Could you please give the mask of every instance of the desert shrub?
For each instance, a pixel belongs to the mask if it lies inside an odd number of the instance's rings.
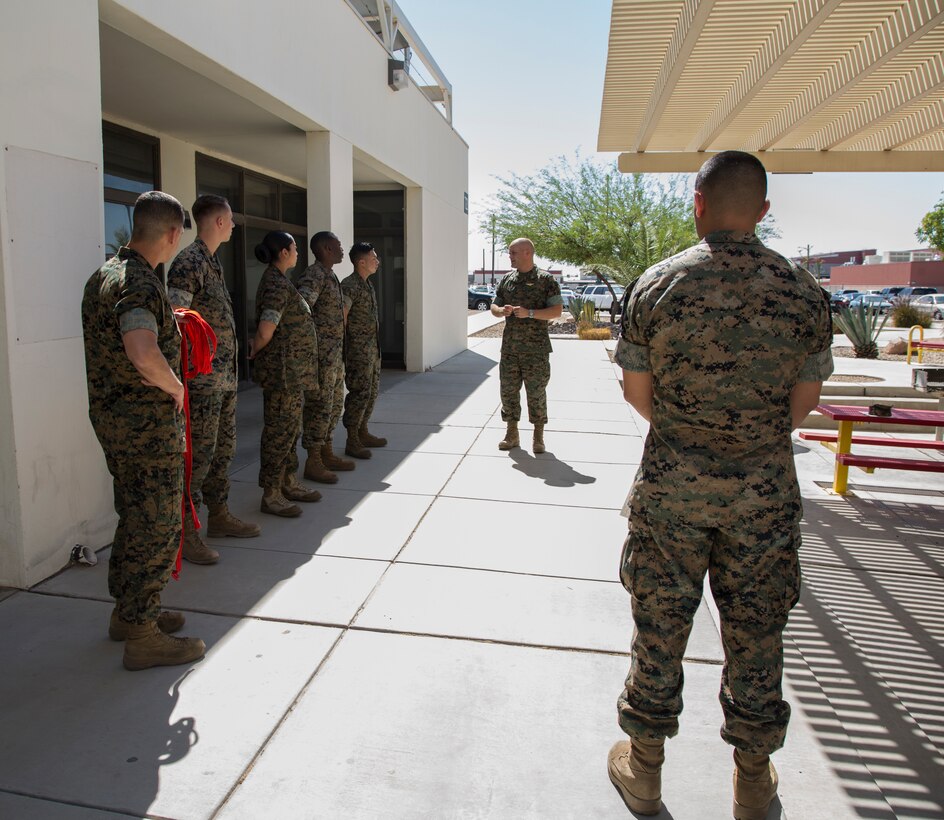
[[[860,304],[841,311],[833,316],[833,323],[840,328],[852,343],[855,357],[873,359],[877,358],[879,352],[876,340],[880,332],[888,319],[888,315],[881,315],[877,310]]]
[[[915,306],[910,298],[906,297],[892,299],[890,311],[891,320],[894,327],[907,328],[918,325],[924,328],[931,328],[932,315]]]
[[[592,327],[578,326],[577,333],[578,338],[584,340],[607,340],[611,339],[610,327]]]

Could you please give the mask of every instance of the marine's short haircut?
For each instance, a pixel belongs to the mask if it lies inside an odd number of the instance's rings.
[[[332,240],[337,238],[333,232],[329,231],[319,231],[312,236],[310,243],[310,248],[313,254],[318,255],[319,248],[323,248]]]
[[[703,195],[708,202],[718,210],[726,212],[753,212],[761,208],[767,196],[767,182],[766,171],[761,161],[751,154],[740,151],[730,150],[720,152],[707,160],[702,166],[696,177],[694,188]]]
[[[356,242],[351,248],[349,252],[349,258],[352,264],[356,267],[358,261],[362,258],[369,255],[374,250],[374,246],[372,244],[365,242]]]
[[[194,220],[199,227],[204,220],[215,216],[220,213],[225,213],[230,207],[228,200],[224,197],[216,195],[209,194],[199,196],[195,201],[192,207],[191,212]]]
[[[133,212],[133,220],[132,241],[153,241],[159,239],[168,231],[174,228],[182,228],[184,221],[184,210],[180,202],[172,196],[160,191],[150,191],[140,195],[136,201]]]

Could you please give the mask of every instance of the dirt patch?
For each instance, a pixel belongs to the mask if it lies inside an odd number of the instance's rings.
[[[944,364],[944,351],[938,350],[924,350],[922,364]],[[877,360],[886,361],[892,361],[907,362],[907,354],[890,354],[881,349]],[[854,358],[853,348],[849,347],[834,347],[832,350],[834,358]],[[917,363],[917,358],[915,354],[912,357],[912,364]]]
[[[877,377],[852,375],[844,374],[834,374],[828,378],[828,382],[857,383],[869,383],[882,382],[885,380]]]
[[[559,319],[549,322],[548,330],[552,337],[578,338],[576,334],[576,323],[566,311]],[[491,338],[501,337],[504,329],[504,321],[471,335],[472,337]],[[617,339],[619,335],[619,325],[598,322],[596,326],[602,328],[609,327],[611,339]]]

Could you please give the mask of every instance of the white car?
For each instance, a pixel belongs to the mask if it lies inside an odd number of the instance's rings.
[[[563,305],[565,309],[569,308],[570,300],[576,295],[574,290],[567,288],[561,288],[561,296],[563,301]]]
[[[610,311],[613,300],[610,290],[606,285],[598,284],[586,287],[580,298],[592,300],[595,306],[598,311]],[[622,299],[625,289],[622,285],[612,284],[612,288],[615,293],[618,306]]]
[[[939,293],[937,294],[929,294],[920,296],[914,299],[913,303],[914,307],[925,312],[930,313],[933,319],[938,320],[944,318],[944,294]]]

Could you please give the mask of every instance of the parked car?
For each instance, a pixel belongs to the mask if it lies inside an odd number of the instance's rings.
[[[944,318],[944,294],[935,293],[918,296],[913,302],[914,307],[924,312],[930,313],[933,319],[938,320]]]
[[[468,308],[471,310],[485,311],[490,309],[493,298],[490,294],[478,292],[470,288],[468,291]]]
[[[876,310],[880,313],[886,313],[891,307],[891,302],[886,298],[880,294],[859,294],[848,303],[848,308],[855,308],[861,305]]]
[[[491,285],[485,284],[478,284],[470,287],[470,290],[480,293],[490,295],[494,297],[495,293],[495,287]]]
[[[848,307],[853,298],[859,295],[858,291],[845,290],[834,293],[830,298],[830,305],[833,312]]]
[[[586,287],[580,297],[592,300],[597,310],[604,311],[610,311],[613,300],[610,290],[606,285],[597,284]],[[616,295],[617,309],[622,298],[625,289],[622,285],[612,284],[612,288]]]
[[[885,287],[880,291],[881,295],[885,296],[886,298],[891,299],[896,296],[898,296],[901,291],[904,290],[904,286],[896,286],[892,287]]]
[[[561,288],[561,296],[563,301],[563,305],[565,309],[569,309],[570,304],[570,300],[577,295],[573,289],[567,288]]]
[[[903,287],[897,295],[900,298],[911,298],[938,293],[938,288],[926,286],[915,286],[911,287]]]

